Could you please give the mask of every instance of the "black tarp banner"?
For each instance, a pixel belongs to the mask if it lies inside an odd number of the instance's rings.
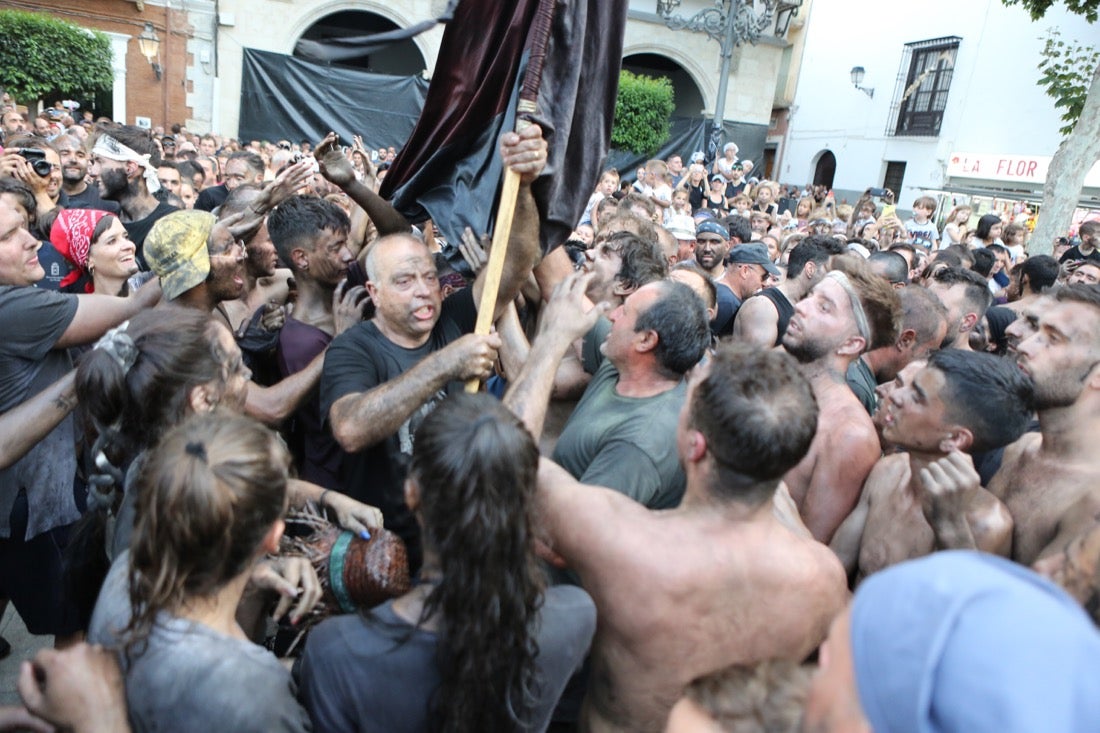
[[[331,130],[340,134],[342,144],[350,144],[355,133],[361,135],[368,147],[402,147],[408,138],[420,114],[427,92],[428,82],[419,76],[403,77],[369,73],[359,70],[315,63],[285,55],[245,48],[243,57],[239,130],[238,137],[241,141],[286,139],[295,142],[306,140],[316,144]]]
[[[394,206],[414,222],[430,216],[451,242],[457,242],[465,225],[480,233],[490,231],[502,170],[496,144],[503,131],[513,127],[528,33],[539,0],[461,0],[445,30],[425,110],[407,148],[401,151],[383,184],[381,195],[391,195]],[[541,125],[549,147],[546,169],[531,188],[540,212],[540,242],[544,251],[566,240],[581,215],[608,151],[628,4],[627,0],[557,0],[534,118]]]
[[[239,139],[308,141],[316,143],[330,130],[336,131],[344,144],[349,144],[354,134],[360,134],[368,148],[388,147],[403,148],[417,123],[427,95],[428,84],[421,76],[403,77],[374,74],[355,69],[316,63],[276,53],[244,49]],[[616,167],[624,179],[633,181],[636,169],[649,158],[665,159],[674,154],[682,155],[686,167],[693,151],[705,151],[710,121],[702,118],[673,117],[669,138],[657,153],[648,157],[612,148],[603,167]],[[740,149],[739,156],[761,165],[767,132],[767,126],[726,121],[724,139],[736,142]],[[594,178],[591,186],[567,178],[558,185],[578,184],[588,189],[594,188]],[[591,190],[579,192],[585,202]]]

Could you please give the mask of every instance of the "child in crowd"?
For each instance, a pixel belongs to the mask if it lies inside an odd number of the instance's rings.
[[[968,205],[959,205],[954,207],[948,215],[943,231],[941,247],[965,243],[969,233],[969,223],[972,213],[972,208]]]
[[[727,201],[725,195],[725,179],[720,175],[714,175],[711,180],[709,193],[704,199],[702,208],[708,209],[714,212],[719,216],[724,216],[727,211]]]
[[[1028,233],[1026,226],[1014,223],[1010,223],[1003,227],[1002,240],[1011,257],[1013,263],[1021,261],[1025,256],[1025,245]]]
[[[913,217],[906,222],[905,226],[911,242],[928,250],[936,249],[939,241],[938,231],[931,218],[936,208],[936,202],[931,196],[921,196],[913,203]]]
[[[876,221],[877,208],[874,202],[869,198],[865,197],[858,202],[858,207],[855,211],[855,218],[853,224],[853,231],[857,231],[861,228]]]
[[[759,211],[752,211],[750,217],[750,226],[754,235],[754,239],[758,239],[765,234],[768,233],[775,223],[773,216],[769,212]]]
[[[730,203],[738,215],[747,218],[750,216],[750,209],[753,201],[745,194],[739,194],[732,198]]]
[[[760,211],[768,213],[773,218],[778,216],[779,212],[778,205],[775,200],[776,199],[777,185],[769,181],[763,181],[756,187],[755,198],[755,202],[752,208],[755,211]]]
[[[645,172],[646,192],[657,207],[663,220],[664,213],[672,206],[672,188],[670,184],[671,178],[667,164],[663,160],[653,159],[646,162]]]
[[[605,198],[613,195],[618,187],[619,183],[619,173],[614,167],[604,171],[594,192],[590,197],[580,221],[579,225],[590,225],[593,229],[598,228],[598,213],[597,208],[600,202]]]
[[[679,218],[686,217],[690,219],[692,215],[692,208],[690,202],[689,192],[685,189],[679,189],[672,190],[671,206],[664,211],[664,225],[667,227]]]

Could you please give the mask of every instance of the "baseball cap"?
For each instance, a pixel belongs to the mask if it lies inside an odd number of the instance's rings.
[[[730,264],[753,264],[763,266],[768,273],[776,277],[780,276],[781,272],[771,261],[768,256],[766,245],[757,242],[739,245],[730,250],[727,260]]]
[[[870,258],[870,250],[862,244],[858,242],[850,242],[847,246],[848,251],[855,253],[865,259]]]
[[[720,174],[716,174],[711,177],[711,182],[724,182],[725,178],[721,175]]]
[[[694,229],[679,223],[671,223],[664,228],[678,240],[694,240],[696,236]],[[692,221],[688,218],[688,224]]]
[[[696,151],[691,155],[690,160],[691,163],[702,162],[706,159],[702,151]]]
[[[144,255],[151,269],[160,279],[164,300],[173,300],[205,281],[210,271],[210,261],[207,242],[216,220],[214,215],[206,211],[188,210],[174,212],[156,221],[144,241]]]
[[[726,227],[713,220],[706,220],[698,223],[696,230],[697,235],[704,233],[712,233],[718,235],[725,240],[729,240],[730,235]]]

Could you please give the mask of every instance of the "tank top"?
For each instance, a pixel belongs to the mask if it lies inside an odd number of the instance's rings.
[[[768,299],[773,303],[778,313],[777,328],[776,346],[780,345],[791,317],[794,313],[794,306],[786,296],[774,286],[760,291],[759,295]]]

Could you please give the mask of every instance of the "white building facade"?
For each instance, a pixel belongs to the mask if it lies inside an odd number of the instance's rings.
[[[1044,32],[1057,27],[1064,40],[1095,43],[1100,39],[1100,29],[1056,5],[1043,20],[1034,23],[1021,7],[1005,7],[1000,0],[929,0],[919,3],[884,3],[874,0],[814,0],[806,26],[803,56],[777,179],[790,183],[816,182],[830,186],[839,199],[853,200],[868,187],[887,187],[897,191],[899,209],[908,210],[917,197],[929,191],[961,195],[995,193],[1005,199],[1036,200],[1032,192],[1041,189],[1042,179],[1013,182],[1010,176],[986,177],[982,166],[964,165],[965,159],[989,161],[987,168],[1035,173],[1036,167],[1018,161],[1052,157],[1062,139],[1060,113],[1038,83]],[[853,83],[853,67],[865,69],[859,90]]]
[[[314,3],[297,0],[221,0],[218,4],[216,37],[217,71],[211,92],[213,112],[210,129],[233,136],[238,129],[243,49],[248,48],[291,55],[298,40],[316,24],[352,11],[377,16],[401,29],[438,16],[447,5],[446,0],[322,0]],[[641,53],[665,58],[677,67],[676,77],[684,84],[694,84],[694,89],[684,91],[687,99],[702,99],[701,107],[685,109],[685,113],[713,117],[718,94],[720,59],[719,44],[702,33],[669,30],[657,13],[657,0],[631,0],[624,44],[624,59]],[[759,127],[762,137],[768,128],[775,99],[786,93],[785,75],[791,67],[792,43],[776,37],[774,22],[757,44],[740,46],[734,54],[727,89],[724,119]],[[429,77],[436,59],[444,28],[440,25],[413,40]],[[796,43],[804,24],[795,11],[802,0],[779,1],[789,15],[789,38]],[[709,0],[685,0],[674,11],[685,18],[715,4]]]

